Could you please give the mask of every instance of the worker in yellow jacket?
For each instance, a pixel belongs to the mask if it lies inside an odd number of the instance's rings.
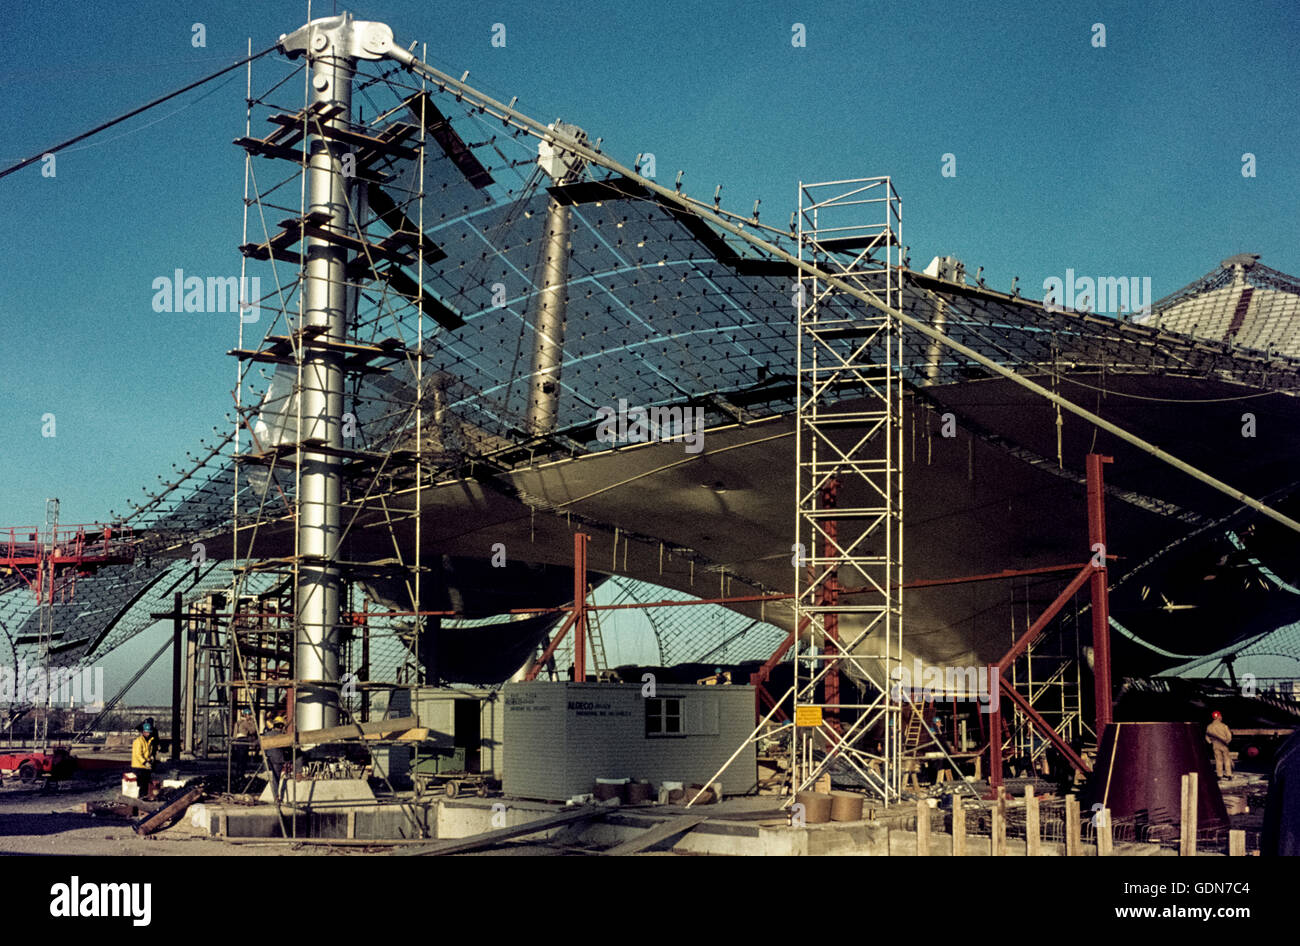
[[[149,798],[153,769],[156,763],[158,740],[151,720],[146,720],[140,728],[140,734],[132,744],[132,753],[131,768],[137,779],[140,798],[145,799]]]
[[[1229,744],[1232,738],[1232,733],[1228,726],[1223,722],[1222,715],[1219,711],[1213,711],[1212,720],[1207,728],[1206,741],[1212,745],[1217,774],[1220,779],[1231,778],[1232,774],[1232,763],[1229,748]]]

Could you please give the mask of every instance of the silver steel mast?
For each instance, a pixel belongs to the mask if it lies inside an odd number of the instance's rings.
[[[548,202],[545,232],[540,251],[541,286],[536,298],[534,340],[527,422],[530,434],[539,435],[554,432],[558,416],[561,373],[565,342],[568,281],[567,266],[571,224],[569,207],[552,198]],[[581,178],[587,163],[574,154],[559,147],[548,138],[539,142],[539,168],[556,184],[573,183]],[[586,142],[586,135],[580,127],[557,121],[550,127],[575,140]]]
[[[338,724],[339,649],[338,633],[342,579],[339,563],[342,427],[344,379],[340,344],[346,340],[355,297],[348,292],[346,273],[349,249],[330,234],[347,235],[351,227],[347,178],[343,174],[342,157],[349,149],[329,132],[347,129],[351,116],[352,83],[357,59],[379,59],[392,52],[392,30],[383,23],[355,21],[345,13],[315,20],[279,39],[279,50],[290,58],[306,54],[310,69],[307,186],[307,216],[315,219],[304,242],[305,264],[302,314],[296,343],[300,346],[300,443],[324,444],[328,453],[301,447],[297,535],[299,555],[295,628],[296,729],[309,731]]]

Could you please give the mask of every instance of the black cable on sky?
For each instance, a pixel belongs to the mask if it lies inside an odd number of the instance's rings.
[[[45,155],[53,154],[180,95],[260,58],[276,49],[274,45],[258,53],[240,60],[218,71],[113,119],[101,124],[90,130],[50,148],[45,149],[30,157],[0,172],[0,179],[42,159]]]

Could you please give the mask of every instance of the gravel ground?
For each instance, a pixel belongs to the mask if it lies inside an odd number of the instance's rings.
[[[109,783],[62,783],[54,790],[34,790],[9,781],[0,787],[0,855],[171,856],[275,856],[367,853],[367,849],[334,849],[283,844],[237,844],[202,836],[183,818],[169,829],[148,837],[138,837],[130,824],[119,819],[88,814],[82,808],[89,801],[113,801],[118,791],[117,779]]]

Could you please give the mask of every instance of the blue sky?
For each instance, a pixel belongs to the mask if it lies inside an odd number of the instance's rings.
[[[705,199],[722,183],[724,205],[746,213],[759,197],[765,222],[788,222],[798,181],[890,174],[904,199],[904,239],[918,268],[936,254],[955,254],[999,289],[1018,275],[1025,295],[1040,296],[1043,279],[1065,273],[1151,276],[1155,299],[1181,287],[1234,253],[1255,252],[1271,267],[1300,274],[1296,229],[1300,183],[1299,71],[1300,7],[1293,3],[728,3],[465,3],[392,0],[343,7],[392,25],[401,44],[427,41],[431,61],[546,121],[559,117],[582,126],[627,165],[641,152],[654,152],[661,181],[683,169],[686,192]],[[0,526],[39,523],[47,495],[61,498],[65,523],[102,519],[168,472],[230,409],[236,316],[154,313],[151,280],[180,268],[192,273],[238,273],[243,153],[229,143],[244,131],[242,70],[59,155],[56,178],[42,178],[39,164],[0,181],[0,202],[11,240],[0,276],[0,386],[7,435],[0,453]],[[82,2],[17,3],[0,18],[0,163],[5,166],[205,74],[301,24],[306,3],[234,0],[221,3],[127,2],[89,12]],[[207,48],[191,46],[193,23],[205,24]],[[1257,177],[1241,176],[1245,152],[1256,155]],[[956,178],[940,175],[945,152],[956,156]],[[56,415],[56,437],[40,436],[46,412]],[[1093,47],[1093,23],[1104,23],[1106,48]],[[794,23],[805,25],[807,46],[791,45]],[[505,48],[490,44],[496,22],[506,27]],[[323,1],[312,14],[332,14],[338,5]]]

